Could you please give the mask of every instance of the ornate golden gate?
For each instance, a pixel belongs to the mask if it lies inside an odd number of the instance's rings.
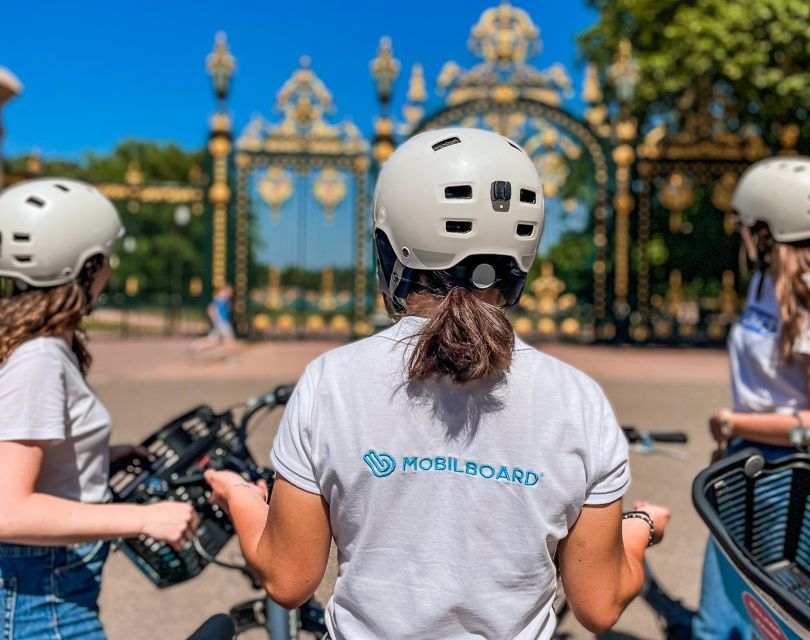
[[[573,82],[559,63],[542,70],[531,64],[540,51],[540,32],[527,12],[504,1],[483,13],[470,32],[469,48],[481,61],[466,70],[453,61],[445,63],[437,79],[438,107],[427,114],[429,99],[422,65],[414,64],[401,117],[393,117],[391,105],[399,64],[386,37],[370,65],[380,107],[370,147],[352,122],[332,123],[326,117],[333,110],[332,97],[305,60],[278,94],[279,123],[255,117],[233,145],[224,100],[234,66],[223,37],[208,62],[223,108],[211,121],[211,281],[213,288],[234,279],[238,330],[262,335],[363,334],[371,330],[366,310],[374,305],[373,319],[384,314],[375,286],[373,257],[368,249],[368,191],[379,168],[402,140],[425,129],[454,125],[490,128],[518,141],[532,157],[541,173],[546,197],[547,220],[539,255],[515,318],[515,328],[526,337],[635,342],[721,342],[738,309],[745,264],[737,259],[739,243],[731,234],[730,197],[737,177],[749,163],[770,153],[755,131],[727,129],[734,108],[721,95],[699,86],[684,96],[667,125],[634,120],[627,108],[640,77],[628,42],[623,42],[608,68],[587,67],[581,97],[587,108],[581,119],[562,106],[573,93]],[[789,152],[796,142],[794,129],[786,127],[781,145]],[[603,88],[609,85],[611,101],[604,99]]]
[[[636,310],[630,319],[629,337],[635,341],[723,341],[739,309],[738,283],[748,268],[738,240],[734,233],[731,200],[737,179],[750,163],[771,154],[756,130],[731,131],[727,123],[734,118],[723,106],[722,97],[704,87],[689,91],[681,100],[681,110],[675,122],[668,129],[663,123],[651,129],[637,145],[638,202],[636,207],[638,255],[636,270]]]
[[[372,63],[372,72],[377,82],[381,113],[375,124],[373,157],[382,163],[395,147],[395,129],[405,137],[427,129],[449,126],[487,127],[513,139],[525,148],[541,173],[546,200],[546,223],[538,259],[516,313],[515,326],[519,333],[532,337],[562,336],[590,340],[608,323],[612,310],[607,304],[612,292],[607,276],[612,266],[609,237],[611,211],[609,199],[610,160],[601,140],[589,123],[572,115],[561,106],[563,97],[572,95],[572,82],[565,68],[559,63],[541,71],[529,62],[540,50],[539,31],[526,11],[505,3],[484,12],[470,33],[469,48],[482,62],[466,70],[453,61],[445,63],[437,79],[438,91],[446,97],[440,110],[425,116],[425,103],[429,100],[421,65],[413,65],[402,123],[398,128],[389,112],[390,88],[398,70],[389,39],[383,39],[376,59]]]
[[[283,114],[280,122],[271,122],[256,114],[235,141],[232,168],[227,162],[230,152],[229,122],[221,120],[218,138],[216,129],[210,147],[214,158],[223,161],[217,192],[217,170],[210,198],[215,206],[213,221],[213,283],[216,287],[232,276],[235,287],[235,319],[239,333],[260,336],[330,335],[343,337],[371,332],[366,320],[368,277],[366,269],[367,234],[368,144],[352,121],[329,122],[326,116],[334,110],[331,94],[303,57],[299,67],[278,93],[275,109]],[[234,67],[223,37],[209,60],[209,69]],[[231,209],[227,209],[232,186],[235,195]],[[218,219],[216,207],[221,200],[222,208]]]

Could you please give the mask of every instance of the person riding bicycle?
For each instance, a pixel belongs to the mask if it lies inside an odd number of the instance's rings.
[[[462,127],[425,132],[405,142],[385,163],[377,183],[373,212],[380,286],[388,306],[400,321],[380,334],[325,353],[307,367],[288,404],[271,455],[277,474],[268,508],[260,490],[228,471],[207,471],[215,502],[230,510],[246,558],[273,599],[289,609],[309,600],[324,575],[332,536],[337,546],[339,575],[325,615],[331,638],[550,638],[555,628],[556,554],[573,614],[591,631],[609,629],[642,587],[644,548],[660,540],[669,512],[656,506],[622,519],[621,498],[630,483],[627,442],[599,385],[580,372],[518,340],[505,311],[517,303],[538,248],[544,217],[542,184],[531,158],[518,145],[496,133]]]
[[[235,354],[235,348],[237,344],[233,327],[231,323],[231,310],[233,294],[233,288],[229,283],[225,283],[216,293],[206,308],[206,313],[211,327],[207,335],[194,340],[189,348],[192,355],[199,356],[215,356],[224,357]]]
[[[791,432],[810,423],[810,217],[810,157],[773,157],[755,163],[741,176],[733,196],[733,207],[741,224],[741,235],[748,257],[758,268],[750,283],[745,308],[739,320],[731,329],[728,340],[733,408],[720,408],[709,419],[709,428],[718,448],[713,458],[754,445],[769,459],[776,459],[796,451],[791,440]],[[750,637],[750,633],[723,591],[716,543],[710,539],[706,549],[700,609],[693,622],[693,635],[698,640],[724,640]]]
[[[212,325],[211,335],[224,341],[229,340],[233,340],[234,334],[231,324],[231,300],[233,296],[233,290],[230,284],[226,283],[219,290],[210,303],[207,308],[207,314]]]
[[[75,180],[58,178],[26,181],[0,192],[0,290],[7,294],[0,298],[0,543],[0,637],[8,640],[80,638],[94,640],[105,637],[98,613],[101,571],[111,539],[144,535],[167,541],[179,548],[191,539],[197,521],[192,506],[177,502],[162,502],[147,506],[102,504],[107,500],[109,461],[132,450],[130,446],[109,447],[110,415],[85,379],[91,361],[81,324],[105,286],[109,275],[109,257],[123,231],[115,206],[92,186]]]

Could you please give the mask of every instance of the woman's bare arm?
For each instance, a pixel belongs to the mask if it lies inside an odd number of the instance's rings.
[[[777,446],[791,446],[790,435],[791,430],[799,425],[796,415],[772,412],[766,413],[753,413],[733,412],[727,409],[720,409],[710,419],[709,423],[712,436],[719,444],[733,437],[738,437],[755,442]],[[810,427],[810,410],[803,410],[798,413],[802,422],[806,427]]]
[[[1,441],[0,446],[0,540],[11,543],[46,546],[72,544],[86,541],[136,536],[144,533],[160,539],[166,539],[176,547],[181,547],[185,540],[189,539],[196,523],[192,507],[176,503],[160,503],[150,506],[101,504],[87,504],[36,492],[35,487],[41,468],[46,443],[38,441]]]
[[[735,412],[725,408],[720,409],[711,416],[709,424],[712,435],[718,444],[722,444],[732,437],[738,437],[755,442],[777,446],[791,446],[790,434],[792,430],[801,424],[806,428],[810,428],[810,409],[801,406],[797,416],[790,413],[762,412]],[[810,397],[810,356],[803,356],[808,397]]]
[[[328,516],[328,506],[322,496],[303,491],[277,475],[269,506],[265,504],[260,494],[234,473],[219,471],[205,474],[219,504],[225,499],[237,532],[244,557],[257,574],[271,598],[286,608],[296,608],[311,598],[322,579],[326,569],[331,541],[331,529]]]
[[[622,520],[621,500],[602,506],[585,506],[566,539],[561,541],[558,549],[562,579],[568,603],[577,619],[589,630],[595,633],[601,633],[611,628],[625,608],[641,591],[644,579],[643,566],[643,555],[649,539],[649,525],[641,519]]]

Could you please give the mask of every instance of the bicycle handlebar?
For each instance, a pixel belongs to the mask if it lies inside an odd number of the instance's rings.
[[[622,429],[629,443],[633,444],[641,442],[646,439],[656,442],[660,442],[679,443],[684,444],[688,442],[688,435],[684,432],[656,432],[640,431],[632,426],[622,426]]]
[[[209,562],[218,562],[215,557],[233,533],[233,526],[224,513],[208,501],[210,490],[204,478],[207,469],[225,469],[234,471],[253,483],[263,479],[271,489],[274,477],[272,471],[256,463],[246,445],[247,429],[251,420],[260,410],[286,404],[292,392],[292,386],[280,385],[270,392],[221,413],[215,413],[209,406],[201,406],[169,422],[140,444],[148,453],[133,453],[115,462],[111,467],[110,487],[114,502],[147,504],[166,499],[182,501],[193,505],[203,526],[198,528],[193,546],[176,552],[165,543],[143,536],[124,539],[122,548],[153,583],[161,587],[173,585],[198,575]]]
[[[295,385],[279,385],[272,391],[249,400],[245,404],[245,408],[240,420],[237,432],[241,440],[244,442],[247,434],[247,426],[254,415],[263,408],[271,408],[286,405],[291,395]]]

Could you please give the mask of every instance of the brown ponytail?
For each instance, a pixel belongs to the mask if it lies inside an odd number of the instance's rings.
[[[806,274],[810,274],[810,247],[775,242],[771,255],[771,269],[774,276],[776,296],[781,320],[780,353],[784,362],[790,364],[793,360],[793,345],[804,327],[810,308],[810,287],[803,277]]]
[[[494,377],[505,372],[511,363],[514,339],[512,326],[504,310],[483,300],[472,292],[461,287],[453,287],[446,296],[425,294],[432,303],[428,305],[408,304],[408,313],[419,313],[424,305],[428,321],[418,335],[418,342],[410,357],[408,372],[410,380],[433,381],[448,378],[458,384]]]

